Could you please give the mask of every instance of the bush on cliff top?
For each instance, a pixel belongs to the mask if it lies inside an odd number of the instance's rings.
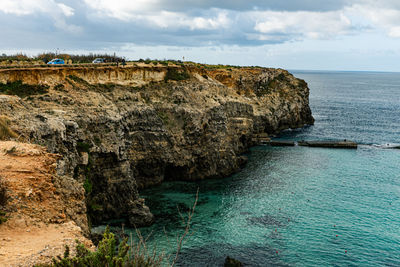
[[[167,83],[168,80],[172,80],[179,81],[186,80],[190,78],[190,76],[186,69],[180,70],[179,70],[175,68],[169,68],[168,67],[167,72],[164,78],[164,79]]]

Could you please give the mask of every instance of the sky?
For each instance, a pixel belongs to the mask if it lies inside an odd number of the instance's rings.
[[[128,59],[150,58],[155,59],[180,59],[213,64],[252,65],[302,70],[352,70],[375,71],[400,71],[400,0],[216,0],[0,0],[0,53],[23,53],[34,55],[41,52],[82,53],[115,53]]]

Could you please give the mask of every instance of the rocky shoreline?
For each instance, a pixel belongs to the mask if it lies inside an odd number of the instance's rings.
[[[297,128],[314,123],[308,101],[309,90],[305,82],[280,69],[256,68],[209,68],[203,65],[183,64],[171,66],[137,66],[121,68],[113,67],[82,68],[76,67],[48,69],[10,69],[0,70],[0,113],[8,118],[11,127],[19,136],[20,140],[39,144],[46,147],[49,152],[61,155],[56,168],[58,177],[68,177],[78,182],[85,191],[86,206],[81,212],[87,211],[91,225],[118,218],[125,219],[129,225],[142,226],[151,224],[154,218],[144,201],[139,195],[139,190],[160,183],[165,180],[187,180],[192,181],[209,178],[225,177],[237,171],[247,162],[242,154],[257,143],[257,139],[290,128]],[[86,223],[71,216],[74,221],[84,229]],[[21,93],[20,86],[26,86],[30,89]]]

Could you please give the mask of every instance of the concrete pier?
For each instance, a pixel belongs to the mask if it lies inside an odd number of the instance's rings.
[[[300,146],[316,147],[331,148],[340,148],[353,149],[357,149],[358,145],[358,144],[352,141],[342,140],[344,141],[299,141],[298,144]]]
[[[344,141],[297,141],[299,142],[291,141],[287,141],[285,140],[283,141],[272,140],[266,143],[271,146],[294,146],[297,144],[300,146],[316,147],[329,148],[340,148],[353,149],[357,149],[358,145],[358,144],[352,141],[342,140]]]
[[[277,141],[271,140],[271,141],[267,143],[271,146],[295,146],[295,142],[293,141]]]

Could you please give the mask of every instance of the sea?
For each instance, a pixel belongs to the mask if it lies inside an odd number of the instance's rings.
[[[197,182],[166,182],[159,186],[140,192],[157,219],[153,226],[139,229],[147,241],[147,247],[174,257],[177,250],[177,238],[183,234],[185,229],[182,219],[193,205],[198,190],[198,198],[190,229],[180,252],[176,266],[223,266],[225,258],[229,256],[242,262],[246,266],[400,266],[400,149],[392,149],[400,143],[400,73],[359,72],[293,71],[294,76],[306,80],[310,89],[310,104],[316,125],[285,131],[275,138],[279,140],[351,140],[360,144],[358,149],[330,149],[326,148],[257,146],[252,148],[247,155],[249,160],[245,168],[238,173],[224,179],[208,180]]]

